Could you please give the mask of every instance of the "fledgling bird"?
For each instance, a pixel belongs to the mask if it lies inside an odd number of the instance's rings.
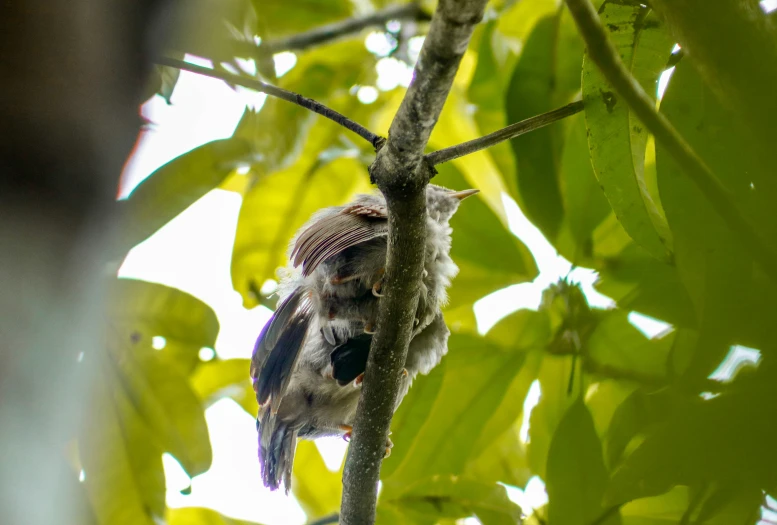
[[[288,493],[297,438],[312,439],[329,435],[350,435],[360,393],[359,387],[363,377],[376,320],[386,262],[388,225],[386,204],[382,194],[358,195],[351,204],[319,210],[298,232],[290,245],[290,266],[279,286],[281,299],[275,312],[258,337],[252,357],[250,373],[260,408],[257,419],[259,438],[259,456],[264,484],[275,491],[283,481]],[[451,233],[449,222],[462,200],[479,190],[453,191],[430,184],[426,190],[427,218],[424,269],[415,322],[397,403],[397,407],[418,373],[428,374],[447,351],[448,329],[440,312],[447,298],[446,290],[458,269],[450,257]]]

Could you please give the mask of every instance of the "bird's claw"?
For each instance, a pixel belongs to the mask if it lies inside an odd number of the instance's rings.
[[[382,288],[382,281],[378,281],[372,285],[372,292],[373,296],[379,298],[383,297],[384,294],[380,293],[380,292]]]
[[[364,329],[364,333],[372,335],[376,333],[375,332],[374,323],[368,320],[365,324]]]
[[[354,380],[354,388],[359,387],[363,384],[364,378],[364,373],[360,373]]]

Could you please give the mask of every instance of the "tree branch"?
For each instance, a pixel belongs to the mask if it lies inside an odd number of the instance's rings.
[[[575,101],[565,106],[524,120],[510,125],[485,136],[427,154],[425,159],[432,165],[438,165],[487,148],[499,143],[546,126],[560,120],[578,113],[584,109],[583,101]]]
[[[432,168],[424,159],[423,152],[432,130],[438,119],[475,25],[481,20],[486,0],[440,0],[414,72],[413,80],[391,125],[387,143],[379,151],[369,173],[385,197],[388,205],[389,231],[385,294],[380,303],[377,328],[369,356],[343,478],[344,487],[340,522],[345,525],[368,525],[374,522],[379,474],[415,316],[424,258],[425,230],[425,188],[432,174]]]
[[[326,25],[298,34],[261,43],[258,48],[260,53],[270,55],[285,51],[292,51],[303,50],[316,45],[357,33],[366,28],[374,26],[382,26],[392,20],[411,20],[426,21],[430,20],[429,15],[421,9],[417,3],[412,2],[386,8],[364,16],[356,17]]]
[[[256,80],[225,72],[215,70],[167,57],[161,57],[156,60],[158,64],[184,70],[222,80],[228,83],[241,86],[250,89],[293,103],[325,117],[335,122],[345,128],[355,133],[372,144],[377,149],[382,143],[384,139],[378,135],[373,133],[363,126],[355,122],[336,111],[316,101],[290,91]]]
[[[656,110],[654,103],[625,68],[616,50],[609,41],[605,30],[596,11],[589,0],[565,0],[586,44],[588,55],[597,65],[613,88],[655,137],[656,141],[669,152],[685,173],[696,185],[734,233],[740,236],[746,248],[772,279],[777,279],[777,256],[760,238],[756,231],[735,205],[731,194],[663,115]]]

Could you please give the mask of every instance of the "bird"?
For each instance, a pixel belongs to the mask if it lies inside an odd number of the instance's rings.
[[[259,408],[256,422],[263,484],[274,491],[283,484],[287,494],[291,486],[291,474],[297,439],[313,439],[326,436],[350,436],[381,298],[388,243],[388,213],[385,198],[378,192],[358,195],[349,204],[320,209],[296,233],[289,246],[289,265],[281,271],[277,309],[258,335],[251,359],[250,374]],[[441,310],[447,299],[447,290],[459,269],[450,257],[452,228],[448,224],[462,200],[479,192],[474,189],[455,191],[428,183],[426,190],[426,239],[424,249],[424,266],[416,315],[395,410],[418,374],[428,374],[447,352],[448,331]],[[388,440],[386,456],[392,446]]]

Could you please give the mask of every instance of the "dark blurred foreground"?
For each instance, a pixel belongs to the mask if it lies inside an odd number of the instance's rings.
[[[82,491],[73,468],[62,460],[67,438],[79,419],[79,400],[89,385],[90,359],[77,364],[81,352],[89,355],[100,339],[99,326],[101,303],[100,277],[106,270],[103,258],[112,227],[111,206],[120,170],[133,146],[139,125],[137,107],[151,50],[144,32],[159,4],[151,0],[105,2],[98,0],[21,0],[0,4],[0,276],[0,524],[44,524],[87,523],[75,491]]]

